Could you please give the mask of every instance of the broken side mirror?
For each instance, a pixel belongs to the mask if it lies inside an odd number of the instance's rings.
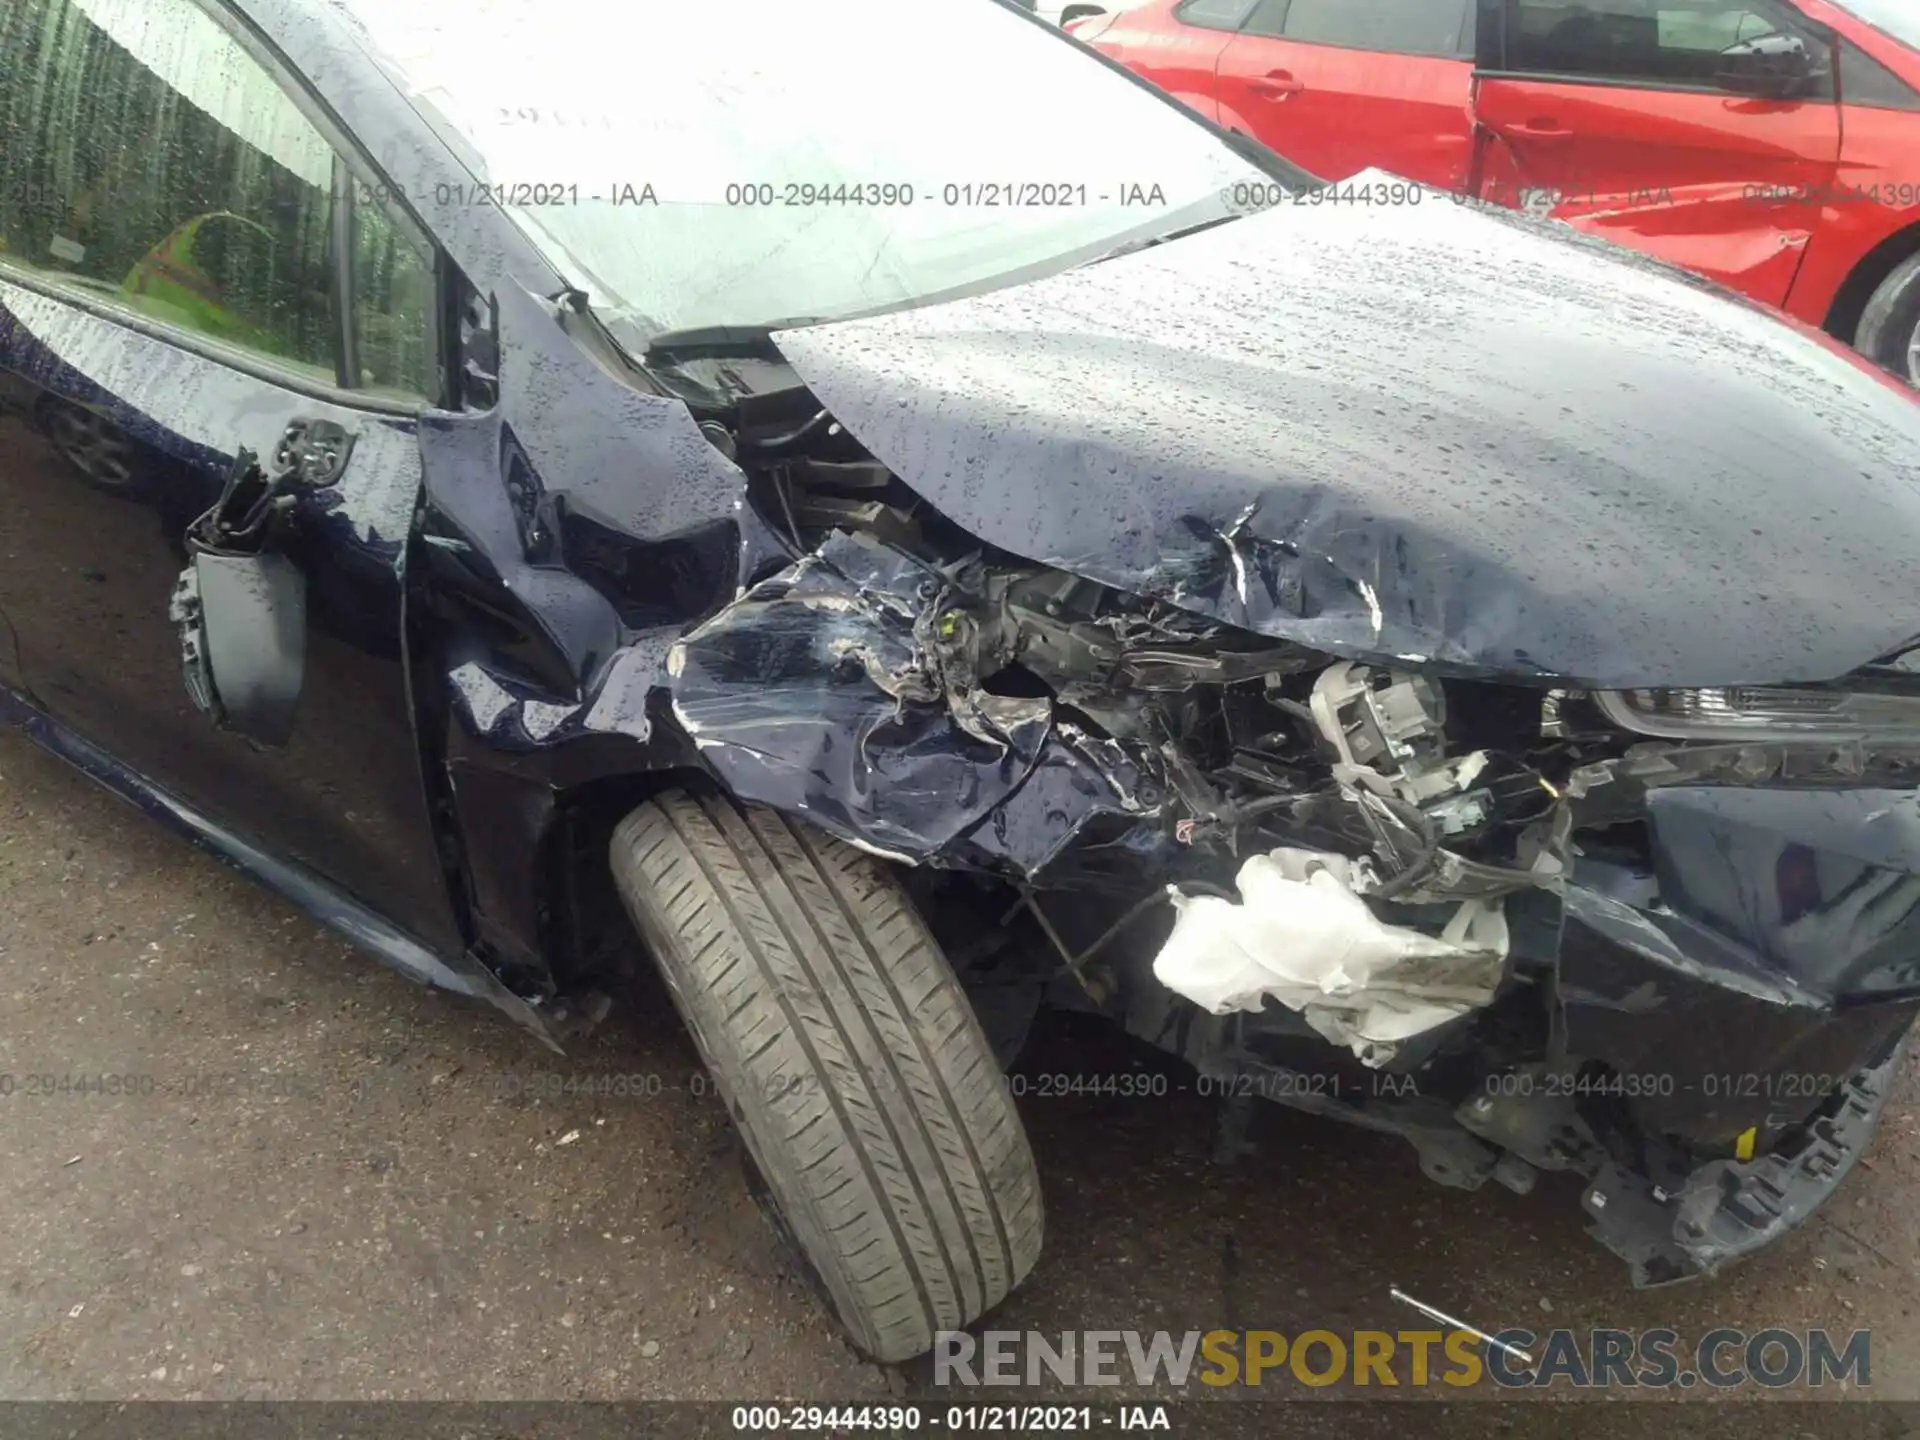
[[[337,484],[351,452],[354,436],[330,421],[298,421],[289,426],[275,452],[271,474],[262,470],[253,451],[240,448],[218,501],[187,528],[189,562],[176,582],[168,612],[180,637],[184,681],[192,702],[219,728],[234,731],[264,745],[282,746],[290,739],[304,676],[306,625],[305,574],[296,562],[275,549],[285,541],[300,491]]]
[[[279,555],[226,555],[196,553],[177,581],[168,613],[180,634],[184,678],[190,697],[218,728],[235,731],[263,745],[284,746],[290,738],[304,675],[305,607],[304,576],[293,562]]]
[[[1718,53],[1714,84],[1723,91],[1759,99],[1790,100],[1808,94],[1817,76],[1816,59],[1805,41],[1794,35],[1772,33],[1735,44]]]

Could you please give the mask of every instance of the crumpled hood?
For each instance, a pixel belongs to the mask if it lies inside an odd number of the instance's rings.
[[[951,304],[779,334],[778,346],[836,419],[949,519],[998,548],[1260,632],[1355,657],[1421,659],[1488,675],[1548,675],[1605,688],[1834,679],[1920,632],[1920,403],[1839,346],[1641,256],[1554,225],[1429,195],[1417,206],[1293,205],[1103,263]]]

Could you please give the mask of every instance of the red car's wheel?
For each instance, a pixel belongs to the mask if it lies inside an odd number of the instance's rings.
[[[1920,254],[1914,255],[1895,268],[1870,297],[1855,335],[1855,347],[1907,379],[1909,383],[1920,389]]]

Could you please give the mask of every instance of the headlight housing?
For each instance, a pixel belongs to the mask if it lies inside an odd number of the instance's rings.
[[[1593,692],[1593,701],[1607,718],[1624,729],[1647,736],[1674,739],[1767,739],[1823,742],[1893,737],[1920,743],[1920,695],[1777,687],[1729,687],[1713,689],[1643,689]]]

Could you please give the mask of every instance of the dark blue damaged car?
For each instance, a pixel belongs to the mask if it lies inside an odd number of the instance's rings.
[[[411,976],[489,1001],[556,1048],[600,1019],[629,968],[657,965],[743,1131],[762,1199],[861,1348],[897,1360],[990,1310],[1036,1263],[1043,1212],[1031,1151],[1000,1075],[1043,1004],[1096,1012],[1193,1066],[1226,1096],[1225,1139],[1266,1098],[1405,1137],[1428,1177],[1457,1188],[1579,1174],[1594,1234],[1646,1285],[1706,1274],[1784,1234],[1832,1193],[1872,1137],[1920,992],[1920,405],[1866,361],[1681,274],[1553,227],[1384,184],[1395,204],[1321,203],[1313,178],[1194,117],[1016,7],[979,0],[633,8],[531,0],[9,0],[0,30],[0,709],[48,748],[261,877]]]

